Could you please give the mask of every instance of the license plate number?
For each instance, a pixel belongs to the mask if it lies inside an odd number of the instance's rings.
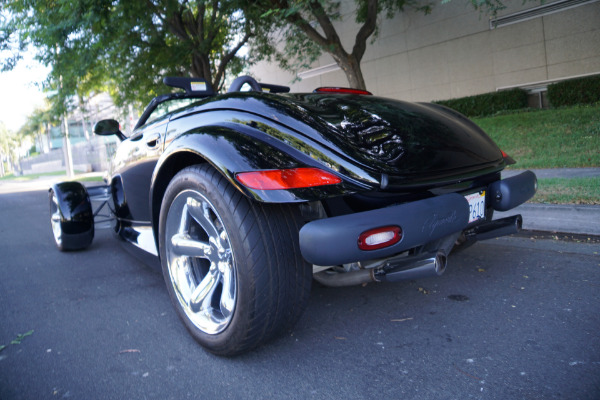
[[[480,191],[482,192],[473,193],[465,196],[465,197],[469,204],[469,223],[485,218],[485,191]]]

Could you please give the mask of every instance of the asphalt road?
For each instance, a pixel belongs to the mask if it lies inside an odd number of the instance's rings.
[[[247,355],[231,359],[213,357],[194,342],[179,321],[171,305],[160,274],[133,258],[108,231],[99,231],[91,248],[85,252],[59,253],[51,239],[46,191],[0,194],[0,347],[0,399],[355,399],[600,399],[600,245],[518,237],[483,242],[450,257],[447,273],[442,277],[402,283],[335,289],[314,286],[309,307],[294,332]]]

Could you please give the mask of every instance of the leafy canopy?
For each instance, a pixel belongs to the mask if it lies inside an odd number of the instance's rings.
[[[94,91],[108,91],[118,105],[147,103],[161,86],[162,77],[169,75],[203,77],[217,89],[221,88],[228,73],[237,75],[250,60],[246,55],[240,55],[240,49],[254,39],[266,36],[265,27],[256,16],[259,10],[248,2],[237,0],[149,0],[145,1],[109,0],[6,0],[0,23],[0,49],[3,53],[1,64],[3,69],[13,68],[23,49],[29,44],[38,50],[37,57],[43,64],[53,67],[45,86],[55,94],[52,99],[55,115],[64,112],[73,96],[85,96]]]

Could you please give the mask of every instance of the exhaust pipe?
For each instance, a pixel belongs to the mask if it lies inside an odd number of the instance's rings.
[[[522,227],[522,215],[517,215],[500,219],[491,221],[475,227],[469,234],[468,240],[484,240],[512,234],[519,232]]]
[[[415,261],[408,260],[400,265],[396,265],[392,269],[384,270],[384,272],[374,275],[379,281],[394,282],[405,280],[411,280],[442,275],[446,269],[447,261],[447,257],[444,252],[439,251],[435,256]]]
[[[359,270],[349,272],[333,273],[325,271],[313,274],[314,279],[325,286],[332,287],[340,287],[360,285],[366,283],[379,281],[375,278],[374,269],[361,269]]]
[[[325,271],[314,274],[313,277],[320,283],[326,286],[335,287],[358,285],[370,282],[395,282],[405,280],[411,280],[442,275],[446,269],[447,261],[447,255],[442,251],[411,257],[401,257],[378,261],[373,263],[369,263],[370,268],[348,272],[338,273],[333,273]]]

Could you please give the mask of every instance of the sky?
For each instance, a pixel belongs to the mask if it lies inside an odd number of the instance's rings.
[[[12,71],[6,72],[0,72],[0,121],[4,123],[7,128],[15,133],[25,123],[26,117],[32,113],[35,108],[43,105],[45,96],[40,89],[36,87],[35,83],[41,83],[48,76],[49,69],[43,66],[33,59],[33,52],[27,52]]]

